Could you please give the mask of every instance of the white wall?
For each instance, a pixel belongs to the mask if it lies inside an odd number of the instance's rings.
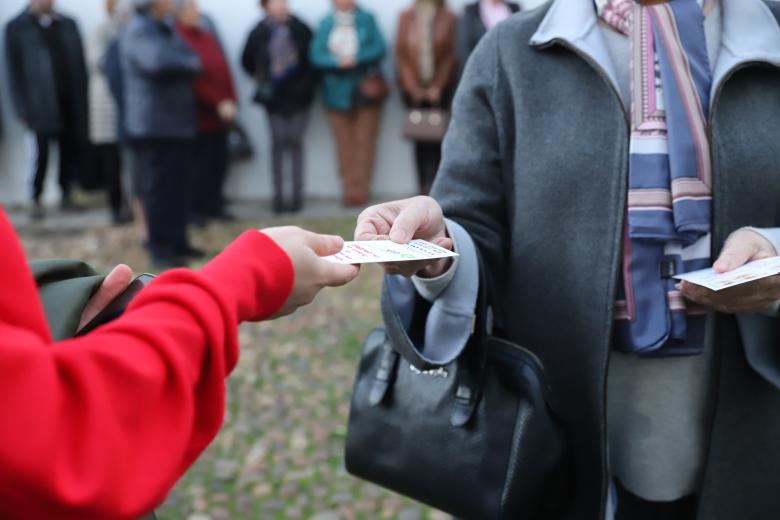
[[[239,70],[238,59],[245,37],[260,17],[259,0],[201,0],[202,9],[214,18],[231,59],[242,102],[242,118],[252,136],[258,153],[256,160],[235,167],[231,174],[227,189],[230,196],[245,199],[268,198],[271,189],[270,184],[268,134],[264,112],[251,102],[252,82]],[[374,193],[384,197],[406,196],[413,193],[416,187],[411,148],[400,136],[403,111],[395,91],[385,108],[378,153]],[[5,71],[5,50],[0,53],[0,101],[2,105],[4,133],[0,145],[0,202],[11,204],[24,202],[28,199],[31,154],[25,130],[15,118],[10,102]],[[335,197],[340,195],[332,140],[321,106],[317,104],[313,111],[307,135],[307,195],[317,197]],[[88,35],[103,15],[103,0],[58,0],[56,8],[78,19],[83,36]],[[364,0],[362,4],[376,15],[383,31],[390,44],[395,32],[397,14],[410,0]],[[327,13],[330,0],[290,0],[292,9],[313,26]],[[26,0],[0,0],[0,33],[4,30],[4,25],[24,7]],[[55,175],[50,172],[47,191],[49,200],[56,197]],[[450,5],[459,12],[469,0],[449,0]],[[538,5],[545,0],[521,0],[527,9]],[[392,80],[392,62],[387,58],[384,68]],[[49,168],[54,169],[56,161],[52,160]]]

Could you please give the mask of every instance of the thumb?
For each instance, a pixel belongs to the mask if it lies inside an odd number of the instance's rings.
[[[452,239],[447,237],[442,237],[434,240],[433,242],[440,247],[452,251],[454,247],[454,244]]]
[[[394,242],[402,244],[407,243],[413,239],[415,234],[425,221],[426,213],[425,209],[421,205],[415,204],[411,204],[401,211],[395,220],[389,234],[390,239]]]
[[[132,269],[126,265],[120,264],[109,273],[104,280],[96,293],[90,300],[84,310],[82,316],[79,326],[80,329],[91,321],[107,306],[124,291],[132,283],[133,275]]]
[[[341,237],[333,235],[322,235],[310,232],[307,236],[306,243],[317,255],[323,257],[335,254],[341,251],[344,245],[344,241]]]
[[[760,251],[755,242],[744,237],[736,237],[727,241],[719,257],[713,266],[714,270],[719,273],[724,273],[730,271],[739,267],[750,261]]]

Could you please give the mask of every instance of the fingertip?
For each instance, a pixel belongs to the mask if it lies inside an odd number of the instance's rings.
[[[120,278],[130,280],[133,276],[133,270],[128,265],[124,264],[119,264],[110,272],[108,276],[115,278]]]
[[[334,265],[334,270],[327,286],[336,287],[343,286],[353,281],[359,275],[360,269],[358,265]]]
[[[731,269],[731,265],[729,261],[724,259],[718,259],[713,265],[713,270],[718,273],[723,273],[727,272]]]
[[[454,246],[453,240],[450,238],[440,238],[435,241],[436,245],[445,249],[452,250]]]
[[[407,243],[411,238],[410,234],[405,230],[393,228],[390,232],[389,239],[396,243],[403,244]]]

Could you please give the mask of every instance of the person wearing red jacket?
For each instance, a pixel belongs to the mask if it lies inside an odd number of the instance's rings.
[[[195,169],[192,199],[192,211],[191,220],[194,225],[202,227],[208,219],[232,219],[225,209],[222,191],[228,167],[228,129],[235,121],[237,109],[237,96],[229,66],[212,21],[201,14],[196,0],[184,0],[180,5],[177,17],[177,28],[179,33],[200,58],[203,70],[193,83],[197,109],[197,143],[193,165]]]
[[[312,300],[321,287],[346,284],[358,274],[357,267],[332,264],[318,257],[340,251],[343,240],[290,227],[247,231],[198,272],[181,268],[165,272],[139,294],[122,317],[80,338],[53,343],[33,277],[20,244],[0,205],[0,379],[0,518],[46,519],[50,520],[135,519],[159,506],[179,478],[217,434],[224,417],[225,379],[235,366],[239,355],[237,324],[244,321],[259,321],[287,314]],[[89,307],[91,315],[128,285],[133,273],[122,265],[108,277]]]

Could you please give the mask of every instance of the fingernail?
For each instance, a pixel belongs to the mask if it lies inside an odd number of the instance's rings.
[[[409,235],[406,231],[395,230],[390,233],[390,239],[396,242],[401,243],[405,243],[409,241]]]

